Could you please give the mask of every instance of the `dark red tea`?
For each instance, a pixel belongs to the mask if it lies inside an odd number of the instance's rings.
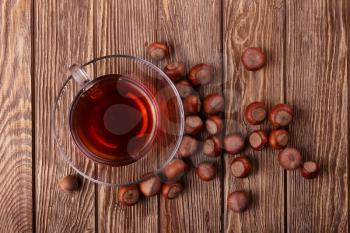
[[[75,101],[72,106],[70,114],[70,123],[72,135],[78,146],[87,156],[96,161],[102,163],[115,166],[120,166],[129,164],[137,160],[149,149],[156,134],[157,108],[153,99],[149,92],[138,82],[130,78],[119,75],[106,75],[96,79],[79,93]]]

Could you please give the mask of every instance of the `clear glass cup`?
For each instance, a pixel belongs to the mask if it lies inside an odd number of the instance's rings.
[[[73,65],[70,69],[70,73],[60,90],[56,99],[53,111],[51,124],[53,135],[61,156],[69,165],[84,177],[96,183],[111,186],[121,186],[135,184],[140,182],[145,178],[145,174],[153,174],[163,178],[162,173],[163,169],[175,156],[182,139],[184,128],[184,112],[181,99],[174,85],[163,71],[151,63],[140,58],[126,55],[111,55],[97,58],[88,62],[81,66]],[[82,93],[93,85],[97,78],[110,74],[116,74],[124,76],[136,81],[146,88],[150,94],[157,107],[157,120],[156,124],[157,132],[148,149],[142,151],[138,159],[131,164],[120,166],[102,162],[94,159],[94,153],[81,146],[81,145],[74,136],[70,122],[71,111],[74,104]]]

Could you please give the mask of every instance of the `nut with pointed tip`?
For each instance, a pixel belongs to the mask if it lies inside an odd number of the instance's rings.
[[[237,178],[244,178],[248,176],[251,172],[252,168],[251,162],[248,157],[247,157],[243,155],[237,157],[231,162],[230,169],[233,176]]]
[[[312,179],[316,177],[319,173],[320,169],[320,165],[313,161],[306,161],[308,162],[304,162],[301,168],[300,173],[301,171],[301,176],[305,178],[306,179]]]
[[[165,167],[163,173],[167,180],[166,182],[169,183],[175,182],[181,179],[187,171],[189,169],[188,166],[183,160],[179,159],[174,159]]]
[[[175,61],[175,62],[170,63],[166,65],[164,69],[164,73],[174,82],[176,82],[180,80],[185,74],[185,64],[182,62]]]
[[[279,153],[277,158],[279,163],[282,167],[283,168],[287,170],[294,170],[298,169],[301,165],[302,161],[302,158],[300,153],[297,149],[293,148],[285,148]]]
[[[261,48],[250,47],[250,48],[245,49],[241,57],[241,60],[245,68],[250,71],[255,71],[261,69],[266,63],[266,55]]]
[[[249,137],[249,143],[252,148],[252,149],[257,150],[259,151],[263,149],[267,146],[268,142],[268,138],[266,132],[261,130],[257,130],[253,132],[252,132]]]
[[[188,115],[185,119],[185,133],[191,135],[195,135],[201,132],[204,127],[202,119],[199,116],[193,115],[189,116]]]
[[[130,206],[135,204],[138,202],[140,195],[140,193],[138,187],[135,185],[131,185],[133,186],[120,187],[117,195],[119,203],[124,206]]]
[[[236,191],[231,193],[230,193],[227,200],[228,209],[234,212],[239,213],[243,212],[244,211],[248,208],[251,203],[251,195],[249,192],[245,191]]]
[[[245,119],[247,122],[248,123],[252,125],[256,125],[260,124],[265,120],[267,112],[265,103],[263,102],[255,101],[248,105],[245,110]]]
[[[167,199],[173,199],[179,196],[180,194],[183,190],[183,185],[181,181],[174,183],[167,183],[162,186],[162,195]]]
[[[245,142],[244,138],[239,134],[232,134],[224,137],[224,139],[223,143],[225,151],[231,154],[237,154],[241,152],[244,148]]]
[[[217,136],[210,136],[204,141],[203,150],[203,154],[209,157],[217,157],[221,155],[222,151],[222,144],[221,139]]]
[[[207,84],[211,81],[212,77],[212,69],[209,65],[205,64],[199,64],[193,67],[192,67],[189,73],[189,79],[193,85],[203,85]]]
[[[148,53],[152,59],[157,60],[161,60],[165,58],[169,53],[169,49],[167,45],[165,43],[159,42],[152,42],[148,47]]]
[[[76,176],[74,175],[67,175],[58,181],[58,190],[64,193],[70,194],[71,193],[77,190],[78,190],[79,186],[78,180]]]
[[[144,175],[148,177],[147,179],[139,183],[139,188],[142,194],[147,197],[153,196],[161,192],[162,183],[159,177],[151,173],[146,175]]]
[[[196,171],[196,173],[199,178],[204,181],[210,181],[214,179],[216,177],[217,173],[217,167],[215,163],[209,162],[202,162],[197,166]]]
[[[223,130],[223,120],[217,115],[211,115],[213,116],[209,116],[206,121],[205,124],[207,132],[212,135],[216,135],[222,132]]]
[[[186,135],[182,137],[183,138],[179,148],[177,152],[178,157],[182,158],[189,157],[194,154],[198,150],[199,142],[194,138],[190,136]]]
[[[211,94],[204,98],[203,105],[204,112],[210,115],[213,115],[218,114],[218,113],[223,111],[225,107],[225,103],[224,98],[220,95],[216,93],[215,94]]]
[[[192,85],[187,81],[185,80],[180,80],[182,81],[178,82],[175,86],[181,98],[185,98],[192,94],[194,90],[193,89]]]
[[[288,143],[288,131],[287,131],[283,129],[277,129],[279,130],[274,130],[270,133],[269,138],[269,143],[272,148],[277,149],[281,149],[286,147]]]
[[[269,114],[269,120],[272,125],[276,128],[285,127],[290,124],[291,120],[292,122],[293,114],[293,110],[291,106],[286,104],[276,104],[272,109]]]
[[[195,114],[199,112],[201,107],[201,101],[198,95],[190,95],[186,97],[183,102],[184,110],[186,114]]]

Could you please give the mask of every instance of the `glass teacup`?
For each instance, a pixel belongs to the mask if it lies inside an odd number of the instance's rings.
[[[139,58],[125,55],[113,55],[98,58],[88,62],[81,66],[73,65],[70,69],[70,75],[61,88],[55,103],[52,124],[55,140],[62,156],[75,170],[85,177],[97,183],[116,186],[127,185],[140,182],[148,174],[161,175],[163,169],[174,157],[181,142],[184,126],[184,113],[181,99],[173,83],[160,69],[149,62]]]

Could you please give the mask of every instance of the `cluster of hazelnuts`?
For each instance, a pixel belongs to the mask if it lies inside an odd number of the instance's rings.
[[[252,149],[257,151],[264,150],[269,144],[271,148],[278,150],[282,150],[278,153],[277,160],[281,167],[287,170],[295,170],[300,169],[301,176],[307,179],[315,178],[318,174],[320,168],[318,164],[313,161],[302,162],[302,157],[300,152],[296,148],[287,147],[289,137],[288,132],[285,128],[291,123],[293,116],[293,110],[291,106],[286,104],[276,104],[271,110],[268,115],[268,119],[273,128],[269,135],[263,130],[256,130],[251,133],[248,140]],[[267,109],[264,103],[256,101],[250,104],[246,107],[244,116],[247,123],[251,125],[259,125],[266,119]],[[235,212],[241,212],[247,208],[251,201],[251,196],[249,192],[243,191],[238,191],[230,194],[228,198],[228,207]],[[251,171],[252,166],[250,161],[246,156],[242,155],[233,160],[230,167],[232,175],[237,178],[243,178],[248,176]],[[245,139],[241,138],[236,140],[241,144]],[[235,137],[240,137],[240,135],[236,135]]]
[[[283,169],[288,170],[295,170],[300,169],[301,176],[307,179],[315,178],[318,174],[320,168],[318,164],[313,161],[302,162],[302,157],[300,152],[296,148],[287,147],[288,143],[288,132],[285,128],[291,123],[293,116],[293,110],[291,106],[286,104],[276,104],[271,110],[268,115],[268,119],[273,128],[269,135],[263,130],[254,130],[249,136],[249,143],[252,149],[258,151],[262,150],[269,145],[272,148],[280,151],[277,157],[278,162]],[[247,48],[242,55],[241,60],[245,68],[250,71],[255,71],[261,69],[266,63],[266,56],[262,49],[258,48]],[[251,125],[259,125],[266,119],[267,113],[267,109],[264,102],[257,101],[248,105],[245,110],[244,117],[246,122]],[[227,203],[229,209],[235,212],[241,212],[248,208],[251,202],[251,196],[250,192],[242,190],[233,192],[228,196]],[[250,174],[252,167],[250,160],[245,155],[240,155],[233,160],[230,167],[232,175],[237,178],[242,178],[246,177]],[[240,151],[235,151],[236,155],[243,150],[244,138],[237,134],[238,135],[231,135],[230,138],[235,138],[236,141],[235,145],[241,145]]]
[[[203,100],[195,90],[198,86],[205,85],[211,82],[213,75],[213,70],[211,66],[203,63],[195,65],[190,70],[185,80],[186,72],[185,63],[178,61],[167,64],[164,68],[164,71],[170,79],[174,82],[179,94],[182,99],[185,113],[185,133],[177,154],[179,160],[188,158],[199,150],[200,143],[195,137],[205,129],[211,135],[205,141],[203,149],[203,153],[210,157],[216,157],[221,155],[221,141],[218,136],[223,130],[223,121],[219,114],[223,111],[225,106],[224,99],[221,95],[214,93],[207,96]],[[205,181],[209,181],[215,178],[217,171],[217,167],[215,163],[209,162],[202,162],[197,166],[196,171],[199,178]],[[165,43],[159,42],[154,42],[148,46],[148,55],[154,60],[160,60],[169,55],[169,48]],[[203,111],[206,116],[205,123],[202,119]],[[170,165],[169,169],[172,169]]]
[[[184,63],[179,61],[175,61],[166,65],[164,71],[174,84],[179,94],[182,99],[185,113],[185,133],[177,153],[177,159],[174,160],[165,167],[162,177],[167,180],[164,185],[168,186],[176,184],[176,190],[171,192],[171,199],[180,194],[182,190],[182,184],[181,179],[185,173],[189,170],[188,159],[198,151],[201,144],[196,136],[206,129],[210,136],[205,141],[203,148],[203,153],[209,157],[216,157],[221,155],[221,140],[218,135],[223,131],[223,121],[219,114],[224,110],[225,105],[223,97],[216,93],[211,94],[202,99],[195,90],[198,86],[209,84],[213,77],[213,70],[211,66],[203,63],[195,65],[190,69],[186,79],[186,67]],[[206,161],[196,165],[196,173],[199,178],[204,181],[211,181],[217,176],[217,165],[213,162]],[[160,60],[169,55],[169,48],[165,43],[155,42],[148,46],[148,54],[154,60]],[[169,196],[162,192],[164,197],[169,198]],[[204,115],[207,117],[203,122]]]
[[[293,110],[291,106],[286,104],[277,104],[271,110],[268,117],[269,121],[274,128],[271,132],[269,136],[267,136],[266,132],[261,130],[257,130],[251,133],[249,137],[249,143],[253,150],[261,150],[269,144],[274,149],[281,150],[278,155],[277,159],[281,167],[287,170],[295,170],[301,168],[300,170],[301,176],[307,179],[311,179],[316,177],[319,171],[319,165],[312,161],[302,162],[302,157],[299,151],[295,148],[287,147],[288,141],[288,131],[283,128],[288,126],[292,120],[293,116]],[[254,125],[262,123],[265,119],[267,111],[264,102],[253,102],[247,106],[245,113],[245,119],[247,123]]]

